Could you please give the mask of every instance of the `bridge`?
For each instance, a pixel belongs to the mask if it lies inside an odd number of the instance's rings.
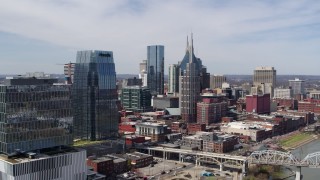
[[[296,174],[296,180],[300,180],[301,178],[301,167],[318,168],[320,168],[320,152],[318,152],[312,153],[307,155],[304,159],[300,160],[293,155],[289,152],[285,152],[270,150],[265,150],[261,151],[254,151],[247,159],[248,163],[253,164],[257,164],[276,165],[293,166],[297,167]]]
[[[191,150],[181,149],[158,147],[137,147],[135,148],[141,151],[145,150],[149,155],[154,155],[156,151],[157,152],[162,152],[164,160],[169,158],[170,159],[174,154],[178,155],[179,161],[180,162],[184,162],[184,158],[183,157],[187,155],[190,156],[195,156],[195,162],[196,166],[201,165],[201,163],[216,164],[220,166],[220,170],[223,171],[224,166],[228,167],[242,169],[242,173],[246,173],[246,170],[248,166],[247,159],[247,157],[241,156],[236,156],[224,154],[207,152]]]
[[[221,172],[225,166],[227,167],[238,168],[242,169],[242,173],[246,173],[247,168],[249,164],[256,164],[275,165],[292,166],[297,167],[296,174],[296,180],[301,180],[301,167],[320,168],[320,152],[317,152],[309,154],[303,159],[299,159],[289,152],[284,152],[272,150],[255,151],[251,153],[251,155],[247,157],[241,156],[236,156],[224,154],[207,152],[197,151],[192,150],[180,149],[161,147],[136,147],[136,149],[144,151],[155,156],[155,152],[162,152],[163,158],[166,159],[170,158],[173,154],[177,154],[179,158],[179,162],[184,162],[184,156],[188,155],[195,156],[195,161],[196,167],[202,163],[216,164],[220,166]]]

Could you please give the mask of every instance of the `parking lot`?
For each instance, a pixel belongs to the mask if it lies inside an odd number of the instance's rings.
[[[186,165],[190,165],[190,163],[179,163],[178,161],[166,160],[164,162],[162,158],[155,158],[155,160],[157,163],[153,165],[149,165],[149,166],[143,168],[139,168],[139,171],[145,175],[146,176],[153,176],[161,174],[163,171],[167,173],[172,172],[176,170],[188,166]]]

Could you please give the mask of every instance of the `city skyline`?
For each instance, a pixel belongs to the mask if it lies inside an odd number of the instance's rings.
[[[191,31],[195,34],[195,55],[200,57],[210,73],[215,74],[252,74],[252,70],[258,66],[272,66],[276,68],[279,74],[296,74],[317,75],[320,63],[318,59],[320,55],[317,48],[320,44],[319,15],[320,1],[266,1],[262,2],[250,1],[231,1],[225,2],[215,1],[100,1],[96,4],[89,1],[42,1],[28,0],[22,2],[4,1],[0,9],[0,59],[1,65],[0,74],[18,74],[26,72],[39,71],[63,74],[63,68],[60,64],[76,61],[76,51],[87,49],[108,49],[113,50],[117,74],[139,74],[139,62],[147,58],[145,48],[150,45],[161,44],[165,45],[165,74],[168,74],[169,64],[176,64],[185,50],[184,46],[186,37]]]

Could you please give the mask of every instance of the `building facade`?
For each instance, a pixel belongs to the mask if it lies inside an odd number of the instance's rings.
[[[305,81],[303,80],[301,80],[297,78],[294,79],[296,80],[289,80],[289,85],[292,89],[293,91],[293,95],[297,95],[301,94],[301,95],[305,94]]]
[[[292,98],[293,96],[293,90],[291,88],[283,89],[279,88],[275,88],[274,91],[274,97],[272,98],[287,98],[285,99]]]
[[[222,75],[211,75],[210,78],[210,89],[222,88],[222,84],[226,82],[226,77]]]
[[[142,63],[139,64],[139,79],[143,80],[142,81],[142,85],[144,86],[147,86],[147,60],[143,60]]]
[[[5,180],[34,180],[38,179],[65,180],[86,180],[87,178],[86,154],[86,150],[78,150],[74,149],[70,151],[66,150],[57,154],[38,154],[34,157],[30,158],[22,157],[14,157],[6,158],[0,157],[0,168],[1,178]]]
[[[74,80],[74,73],[75,63],[74,63],[68,62],[70,63],[64,64],[64,68],[65,82],[67,84],[72,84]]]
[[[270,103],[271,103],[270,99],[270,95],[268,94],[265,94],[261,95],[247,95],[246,98],[246,110],[247,112],[251,112],[259,114],[269,114],[270,112]]]
[[[69,147],[73,142],[73,135],[71,105],[70,99],[71,89],[71,85],[61,84],[57,84],[57,79],[41,78],[34,78],[16,77],[18,78],[6,79],[4,85],[0,85],[0,149],[1,153],[0,160],[0,169],[1,179],[12,180],[23,180],[46,179],[58,180],[71,179],[76,179],[83,180],[87,179],[87,168],[85,164],[86,156],[86,151]]]
[[[186,69],[184,70],[180,68],[179,87],[179,93],[180,97],[179,101],[179,105],[181,109],[181,115],[183,120],[188,123],[192,123],[196,122],[196,105],[200,98],[200,88],[201,90],[200,83],[199,61],[196,57],[193,52],[194,51],[193,46],[193,39],[191,39],[192,41],[186,52],[186,54],[182,62],[184,62],[187,58],[189,61],[186,65]]]
[[[121,101],[123,108],[130,111],[139,112],[146,112],[152,110],[151,101],[152,95],[151,97],[150,89],[146,87],[136,86],[129,86],[124,88],[123,87],[121,94]]]
[[[276,85],[276,69],[275,71],[274,67],[257,67],[254,71],[253,81],[253,85],[256,87],[261,87],[262,93],[266,94],[269,93],[271,98],[274,94],[274,89]]]
[[[203,102],[201,102],[197,103],[197,123],[202,124],[211,125],[209,124],[220,122],[222,117],[226,116],[227,110],[227,102],[214,102],[213,99],[206,98],[208,99],[203,99]]]
[[[167,134],[168,129],[167,125],[159,124],[155,123],[143,122],[145,123],[140,123],[136,124],[136,133],[134,134],[149,137],[150,137],[152,142],[162,142],[164,141]]]
[[[159,95],[164,94],[164,46],[160,45],[154,45],[152,46],[148,46],[147,49],[147,82],[148,88],[149,88],[152,95]]]
[[[116,86],[116,74],[112,51],[79,51],[77,54],[77,58],[75,68],[74,81],[72,93],[72,100],[74,116],[74,132],[75,138],[94,140],[99,139],[103,139],[117,136],[118,130],[118,115],[117,100],[118,98]]]
[[[54,85],[57,81],[57,79],[53,79],[21,78],[19,77],[14,79],[5,79],[5,85],[0,86],[0,147],[0,151],[5,154],[11,154],[17,149],[24,151],[28,151],[32,150],[64,145],[69,145],[73,143],[72,130],[72,118],[70,98],[71,86],[62,84]]]
[[[168,83],[168,92],[171,93],[178,93],[179,91],[179,66],[176,64],[170,64],[169,66]]]

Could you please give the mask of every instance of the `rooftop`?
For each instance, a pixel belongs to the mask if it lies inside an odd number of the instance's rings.
[[[65,154],[75,152],[85,151],[84,150],[78,149],[72,147],[62,146],[64,147],[56,148],[58,147],[52,148],[50,148],[42,149],[40,153],[35,153],[31,152],[25,153],[27,152],[21,152],[17,151],[16,153],[9,155],[1,154],[0,156],[0,160],[2,160],[12,164],[23,163],[25,162],[36,161],[40,159],[46,159],[51,157]]]

